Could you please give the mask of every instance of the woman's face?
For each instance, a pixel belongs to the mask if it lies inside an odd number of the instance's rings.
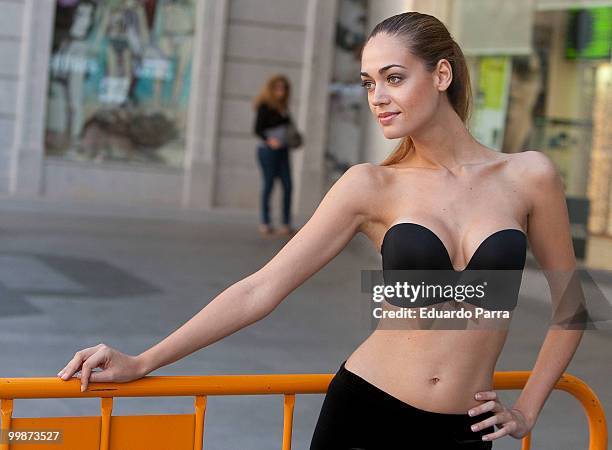
[[[280,81],[279,81],[275,83],[273,90],[274,94],[277,99],[282,99],[285,97],[286,93],[286,88],[284,82]]]
[[[368,41],[363,49],[361,63],[361,74],[362,84],[366,90],[370,109],[374,117],[382,128],[384,136],[390,140],[410,135],[416,130],[427,124],[434,116],[442,97],[440,88],[446,89],[447,83],[443,72],[449,67],[437,63],[441,71],[428,72],[422,61],[410,53],[398,38],[383,33],[375,36]],[[384,120],[378,116],[382,113],[397,113]],[[440,60],[448,64],[447,60]]]

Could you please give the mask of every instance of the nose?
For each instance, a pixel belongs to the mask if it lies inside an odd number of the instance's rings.
[[[390,101],[388,97],[384,91],[384,89],[377,86],[376,86],[372,95],[371,99],[373,106],[377,106],[382,104],[386,104]]]

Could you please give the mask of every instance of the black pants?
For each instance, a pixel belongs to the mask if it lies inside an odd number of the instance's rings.
[[[310,450],[492,450],[492,441],[481,441],[481,436],[496,431],[493,426],[474,432],[470,429],[471,425],[492,416],[492,412],[485,413],[472,417],[467,414],[447,414],[421,410],[394,397],[345,368],[345,361],[330,383],[311,441]]]
[[[278,149],[273,149],[262,143],[257,146],[257,157],[262,171],[263,179],[263,184],[261,194],[261,223],[270,224],[270,198],[275,178],[280,178],[283,188],[283,204],[282,219],[284,225],[290,225],[291,207],[291,198],[292,184],[290,168],[289,150],[286,146]]]

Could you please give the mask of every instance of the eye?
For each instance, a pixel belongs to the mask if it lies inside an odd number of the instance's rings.
[[[390,84],[396,84],[400,82],[403,78],[401,76],[395,75],[391,75],[386,79],[389,81],[393,79],[397,79],[397,82],[393,82]],[[361,86],[365,88],[366,90],[370,90],[370,85],[373,83],[370,81],[364,80],[361,82]]]

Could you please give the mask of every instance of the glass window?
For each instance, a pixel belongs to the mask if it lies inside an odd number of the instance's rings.
[[[194,0],[57,0],[52,51],[49,69],[49,82],[45,141],[46,155],[81,161],[116,161],[182,167],[185,150],[185,128],[190,86],[194,31]]]

